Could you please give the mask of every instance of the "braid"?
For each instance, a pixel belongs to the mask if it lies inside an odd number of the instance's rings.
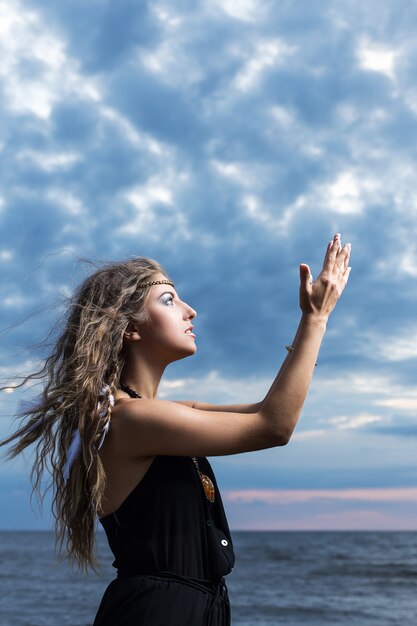
[[[102,429],[101,434],[97,446],[97,451],[101,448],[104,442],[105,437],[108,431],[110,426],[111,416],[111,410],[115,403],[114,395],[111,392],[110,386],[107,384],[105,384],[100,393],[100,398],[102,398],[98,403],[97,407],[98,415],[99,419],[104,421],[104,425]]]

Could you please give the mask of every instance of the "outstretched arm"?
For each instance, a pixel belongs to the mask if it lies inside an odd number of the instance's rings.
[[[298,352],[302,349],[305,342],[309,343],[312,338],[311,348],[316,344],[317,356],[326,327],[328,317],[331,311],[319,311],[317,302],[323,290],[324,284],[327,283],[327,288],[331,290],[330,282],[334,281],[337,299],[347,283],[350,271],[348,266],[350,255],[350,243],[342,249],[339,233],[328,245],[324,260],[322,272],[314,284],[309,267],[303,263],[300,267],[300,304],[302,315],[299,325],[289,351],[280,368],[273,383],[264,399],[256,403],[248,404],[222,405],[215,405],[201,402],[183,401],[179,403],[196,409],[210,411],[246,413],[255,413],[261,410],[267,400],[269,402],[279,386],[279,381],[287,385],[286,378],[282,381],[282,377],[287,368],[291,363],[299,368],[299,356],[294,360],[296,347]],[[306,330],[310,324],[317,325],[316,329]],[[310,374],[310,381],[312,375],[313,369]],[[306,367],[311,367],[310,362]]]
[[[158,454],[200,456],[230,454],[282,445],[287,443],[295,427],[308,391],[323,336],[325,332],[328,318],[347,283],[350,271],[349,267],[350,245],[341,246],[340,235],[336,235],[327,248],[322,271],[313,283],[309,267],[304,264],[300,265],[300,305],[302,313],[300,324],[290,352],[263,401],[255,405],[237,405],[235,410],[228,410],[227,414],[220,409],[210,410],[210,416],[196,404],[195,408],[177,403],[157,400],[126,400],[119,403],[118,412],[123,418],[114,420],[113,434],[119,439],[118,451],[131,456],[149,456]],[[248,411],[247,406],[255,408]]]

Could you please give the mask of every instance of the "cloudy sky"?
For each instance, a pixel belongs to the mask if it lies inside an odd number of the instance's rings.
[[[318,274],[326,245],[336,231],[353,244],[350,282],[328,325],[310,393],[297,430],[287,447],[214,460],[232,528],[417,529],[417,314],[417,198],[416,171],[417,133],[416,41],[417,5],[410,0],[315,0],[206,0],[95,0],[60,3],[53,0],[0,0],[0,104],[1,336],[1,377],[9,381],[34,367],[41,356],[36,348],[62,309],[62,301],[92,269],[83,259],[102,261],[145,255],[158,259],[175,279],[180,295],[197,309],[198,355],[168,369],[160,397],[218,402],[256,401],[264,397],[298,325],[298,264],[305,261]],[[28,506],[28,458],[2,464],[0,479],[0,528],[46,528],[51,524],[47,511],[42,517]],[[22,393],[0,395],[0,436],[11,432],[13,412]]]

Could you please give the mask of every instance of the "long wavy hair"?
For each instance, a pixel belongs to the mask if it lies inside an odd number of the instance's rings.
[[[55,521],[56,537],[59,554],[85,570],[96,567],[95,548],[96,517],[102,505],[105,486],[105,474],[98,452],[99,442],[110,418],[111,393],[118,387],[124,363],[123,346],[123,335],[130,321],[139,324],[147,322],[146,298],[150,287],[141,287],[142,283],[149,282],[156,273],[168,274],[155,260],[144,257],[138,257],[124,262],[108,264],[100,268],[83,282],[70,300],[64,319],[64,331],[60,335],[51,353],[43,362],[39,370],[25,377],[14,388],[23,387],[28,381],[41,380],[43,391],[36,403],[19,414],[23,421],[12,435],[0,442],[0,446],[15,441],[8,454],[9,458],[15,457],[32,444],[36,443],[34,461],[31,474],[33,492],[42,500],[44,491],[41,487],[45,470],[50,474],[49,486],[53,491],[52,510]],[[78,429],[80,437],[80,450],[66,481],[64,473],[68,452],[73,436]],[[100,391],[105,384],[107,391],[98,403]]]

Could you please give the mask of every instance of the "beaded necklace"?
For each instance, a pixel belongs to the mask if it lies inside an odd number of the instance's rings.
[[[206,497],[211,503],[215,503],[215,488],[213,483],[211,479],[206,475],[202,473],[197,460],[196,457],[191,457],[202,485]],[[140,394],[126,384],[120,382],[120,388],[128,394],[132,398],[136,398],[141,399],[142,397]]]

